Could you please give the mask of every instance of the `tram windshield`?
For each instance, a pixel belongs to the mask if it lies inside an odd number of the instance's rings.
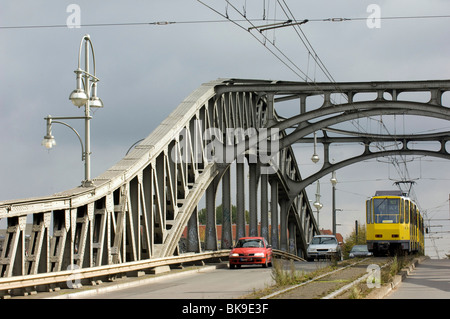
[[[399,204],[400,200],[397,198],[374,198],[373,204],[374,210],[374,215],[375,223],[398,223],[399,213]]]

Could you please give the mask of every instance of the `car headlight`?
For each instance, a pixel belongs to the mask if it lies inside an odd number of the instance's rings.
[[[349,257],[354,257],[354,255],[355,254],[351,253],[350,252]]]
[[[239,254],[237,253],[232,253],[231,252],[230,257],[239,257]]]
[[[264,253],[255,253],[254,256],[257,257],[264,257],[265,256]]]

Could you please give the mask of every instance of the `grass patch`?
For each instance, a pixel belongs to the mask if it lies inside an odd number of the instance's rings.
[[[394,256],[390,262],[390,265],[383,268],[381,268],[381,285],[390,284],[393,280],[394,276],[398,274],[404,267],[410,264],[413,260],[415,256],[413,254],[408,256]],[[344,293],[348,299],[363,299],[367,297],[370,293],[379,288],[368,288],[367,282],[363,281],[352,288],[350,292]]]
[[[289,269],[286,270],[282,261],[277,259],[273,259],[273,265],[271,275],[277,286],[281,286],[292,285],[302,282],[305,278],[305,274],[303,271],[299,271],[295,269],[294,261],[290,261]]]

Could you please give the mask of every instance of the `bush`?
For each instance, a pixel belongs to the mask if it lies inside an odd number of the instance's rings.
[[[272,277],[278,286],[282,286],[295,284],[302,281],[305,277],[303,272],[297,271],[295,268],[294,262],[291,259],[290,264],[290,269],[288,270],[285,269],[283,260],[278,259],[274,259],[273,262],[272,273]]]
[[[358,232],[356,232],[356,227],[349,236],[345,238],[342,250],[344,258],[347,259],[351,250],[354,245],[361,245],[366,244],[366,229],[365,224],[359,225],[358,223]]]

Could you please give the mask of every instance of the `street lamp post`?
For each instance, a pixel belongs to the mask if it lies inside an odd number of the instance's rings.
[[[96,77],[95,56],[93,46],[89,35],[84,35],[80,44],[78,58],[78,68],[74,71],[76,75],[76,81],[77,85],[75,90],[70,94],[69,98],[75,106],[80,107],[85,106],[85,115],[82,117],[53,117],[49,116],[45,119],[47,122],[47,133],[43,140],[42,145],[49,149],[56,145],[54,138],[51,131],[52,123],[62,124],[73,130],[77,135],[81,143],[82,149],[82,158],[85,162],[85,178],[82,182],[82,187],[88,187],[93,186],[90,174],[90,157],[91,153],[90,146],[90,121],[92,117],[90,114],[90,108],[103,108],[103,103],[100,98],[97,97],[97,82],[100,80]],[[85,123],[85,136],[84,147],[80,136],[76,130],[66,123],[54,120],[58,120],[63,119],[67,120],[76,119],[83,119]],[[85,59],[84,71],[81,67],[81,60],[83,41],[85,45],[84,55]],[[89,58],[89,51],[92,51],[93,74],[90,73]]]
[[[320,196],[321,198],[320,191],[320,183],[318,179],[317,181],[317,185],[315,197],[315,201],[313,204],[313,205],[317,210],[317,225],[320,232],[319,219],[319,212],[323,205],[320,201]]]
[[[332,185],[332,232],[335,236],[336,234],[336,207],[335,190],[336,188],[335,187],[337,183],[337,180],[335,171],[333,171],[332,174],[330,181]]]
[[[316,132],[314,132],[314,152],[311,158],[311,159],[313,163],[317,163],[320,159],[317,153],[317,139]]]

